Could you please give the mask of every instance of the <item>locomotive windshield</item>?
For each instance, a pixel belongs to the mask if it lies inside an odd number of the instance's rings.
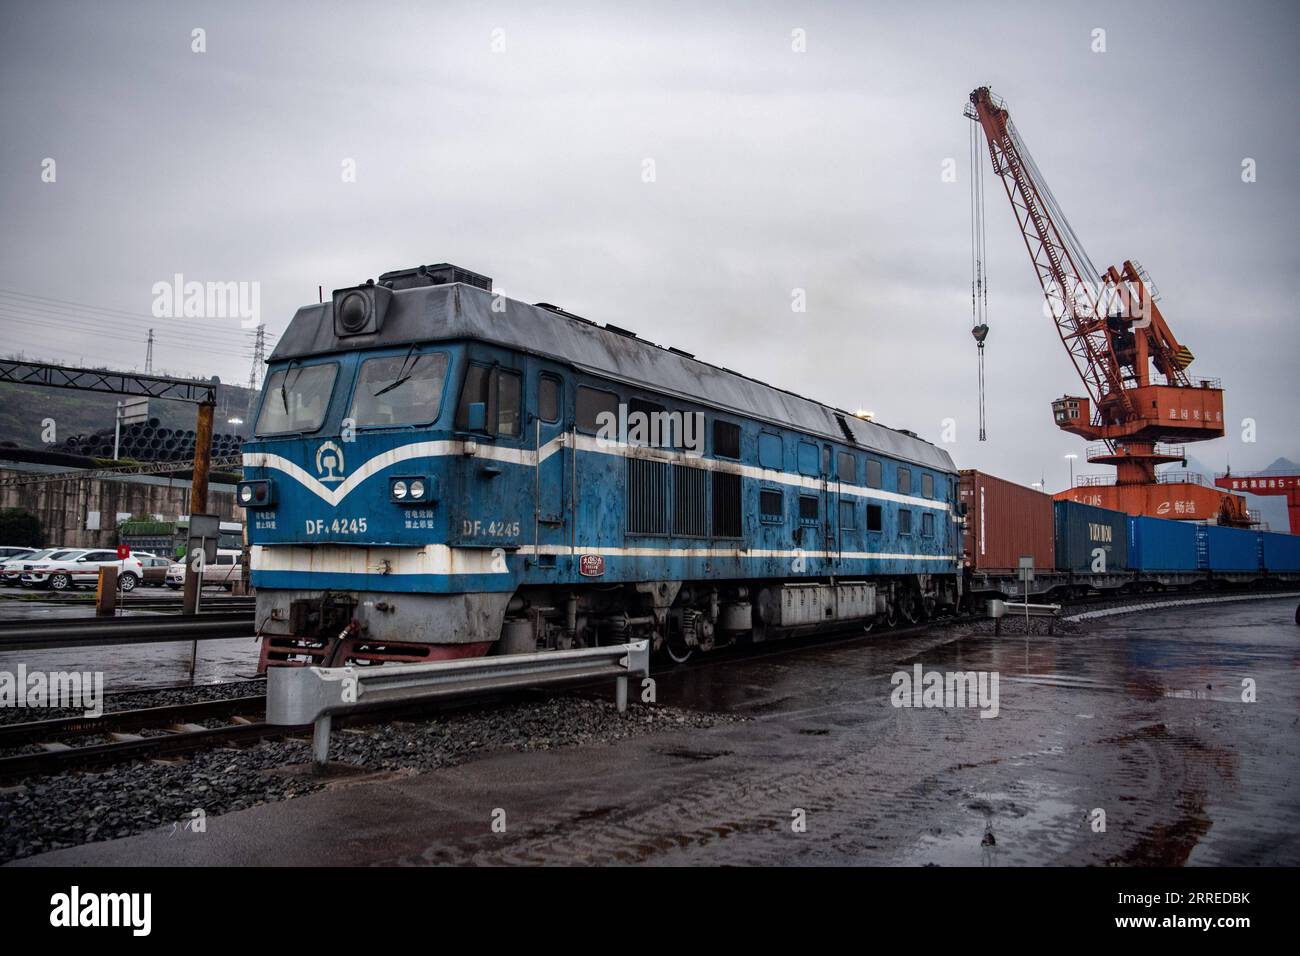
[[[256,431],[258,435],[314,431],[320,427],[325,417],[337,372],[337,365],[332,364],[293,367],[276,371],[268,378]]]
[[[349,415],[357,426],[374,426],[431,423],[438,417],[442,393],[448,365],[447,353],[414,354],[409,352],[403,356],[387,356],[368,359],[362,363]]]

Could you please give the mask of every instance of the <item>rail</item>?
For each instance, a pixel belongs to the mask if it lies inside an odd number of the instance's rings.
[[[614,677],[617,683],[617,702],[620,713],[627,709],[628,676],[649,676],[649,646],[646,640],[624,645],[375,667],[273,667],[268,670],[266,723],[284,726],[313,725],[313,760],[318,767],[327,763],[332,716],[392,703]]]
[[[182,616],[171,614],[107,618],[79,618],[32,620],[0,624],[0,651],[173,642],[251,637],[255,630],[255,614],[245,611]]]

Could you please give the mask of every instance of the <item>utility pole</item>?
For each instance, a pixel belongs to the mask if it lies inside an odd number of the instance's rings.
[[[154,335],[154,329],[148,329],[146,358],[144,370],[145,374],[151,374],[153,370],[153,357]]]
[[[190,502],[190,528],[193,529],[196,515],[206,514],[208,505],[208,489],[215,404],[215,400],[199,404],[197,419]],[[196,573],[192,557],[187,551],[184,581],[183,614],[196,614],[203,572]]]

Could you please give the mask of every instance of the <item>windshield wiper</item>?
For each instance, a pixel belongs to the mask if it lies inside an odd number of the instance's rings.
[[[416,351],[417,346],[413,344],[403,360],[402,366],[397,377],[392,382],[373,393],[373,397],[378,397],[400,386],[410,379],[413,375],[415,363],[411,363],[409,372],[408,369],[408,363],[413,355]]]
[[[289,409],[287,397],[287,385],[289,373],[293,370],[292,361],[285,371],[279,391],[286,416],[289,415]],[[297,377],[295,376],[295,383]]]

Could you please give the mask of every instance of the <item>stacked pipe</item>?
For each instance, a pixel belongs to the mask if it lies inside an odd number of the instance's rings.
[[[159,419],[153,418],[147,422],[123,426],[119,441],[119,458],[153,462],[188,461],[194,458],[196,432],[192,429],[172,429],[163,427]],[[114,433],[112,428],[86,435],[78,434],[65,439],[65,444],[68,452],[89,457],[113,457]],[[211,448],[212,457],[227,457],[240,454],[244,437],[234,433],[214,433]]]

